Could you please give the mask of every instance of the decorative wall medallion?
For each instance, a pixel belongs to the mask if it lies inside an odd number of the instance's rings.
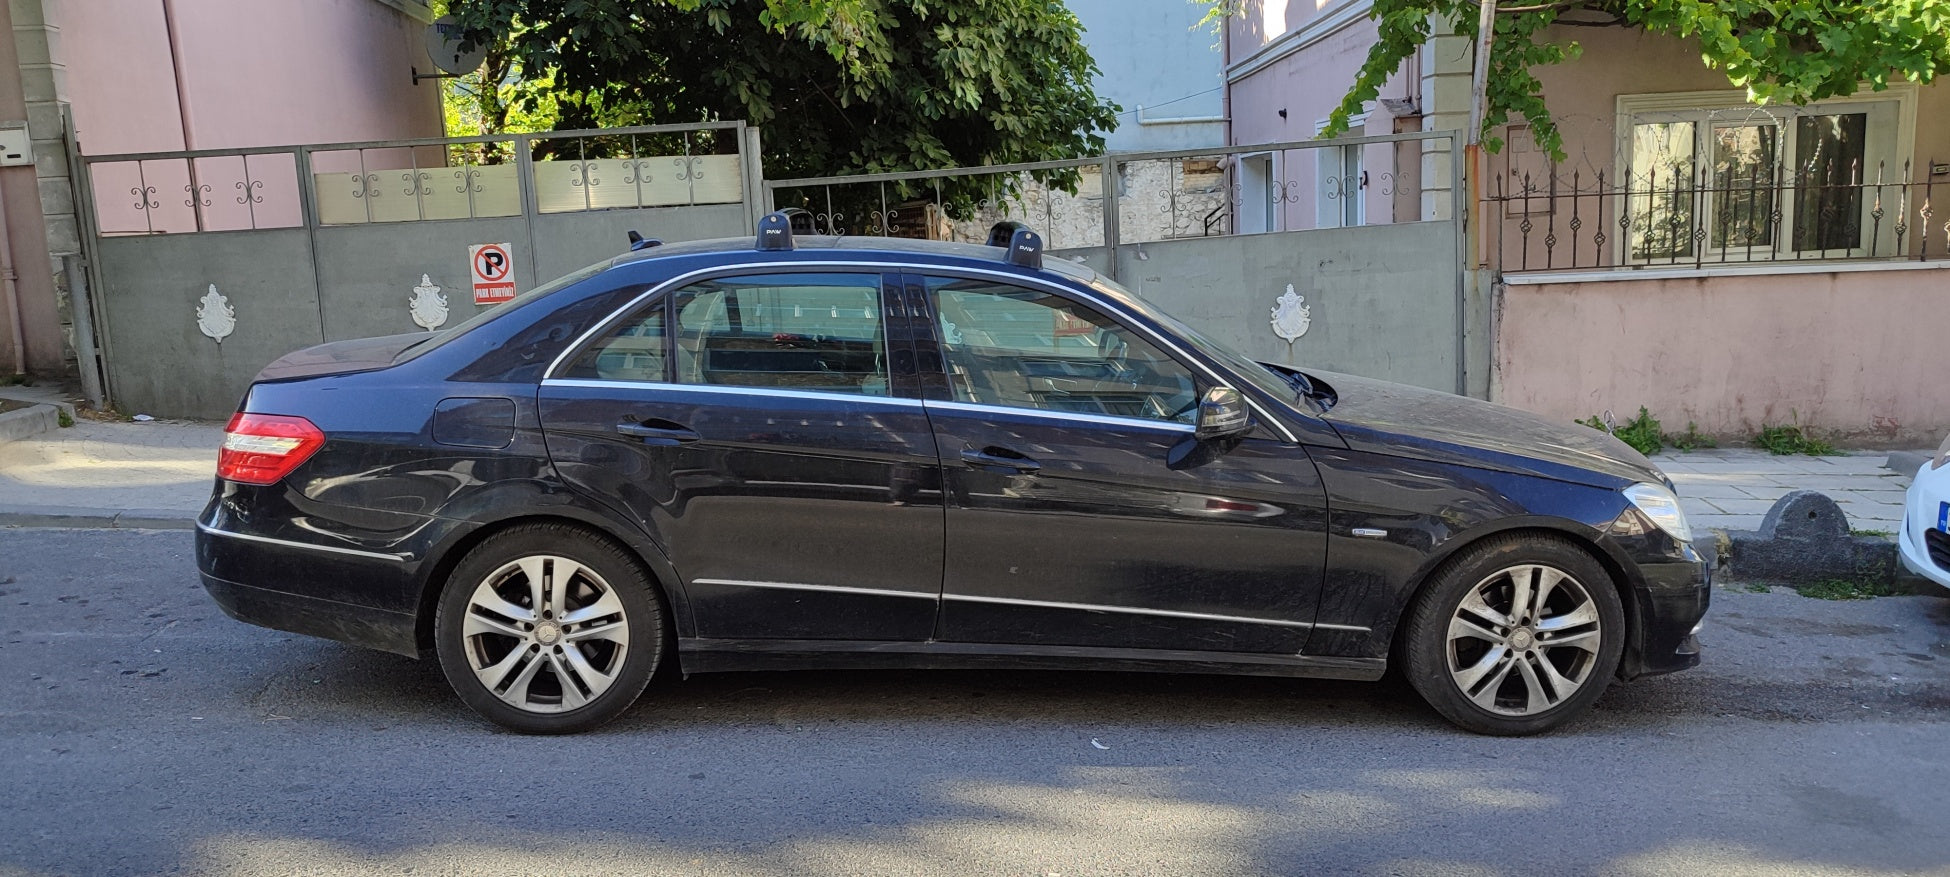
[[[433,331],[443,325],[448,320],[449,311],[446,297],[441,294],[441,287],[432,284],[429,275],[423,274],[420,285],[414,287],[412,294],[409,298],[409,307],[413,321],[426,330]]]
[[[1288,284],[1284,294],[1276,300],[1276,304],[1271,311],[1271,324],[1275,333],[1291,345],[1309,330],[1311,321],[1311,307],[1305,304],[1305,297],[1297,295],[1292,284]]]
[[[221,344],[222,340],[234,331],[236,325],[235,310],[219,292],[214,284],[210,284],[206,295],[202,297],[196,311],[197,323],[202,333]]]

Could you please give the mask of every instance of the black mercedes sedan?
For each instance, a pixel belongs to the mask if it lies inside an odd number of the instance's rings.
[[[788,215],[771,214],[753,238],[634,248],[440,332],[329,343],[286,356],[259,374],[226,431],[214,496],[198,519],[197,558],[205,587],[228,614],[247,622],[437,660],[461,699],[492,722],[531,734],[586,730],[627,710],[665,664],[687,673],[765,668],[1053,668],[1231,673],[1375,680],[1395,665],[1440,714],[1471,732],[1526,735],[1580,715],[1612,682],[1694,666],[1709,576],[1668,479],[1609,435],[1474,400],[1351,376],[1257,364],[1080,265],[1044,258],[1034,232],[1005,222],[984,246],[872,238],[794,237]]]

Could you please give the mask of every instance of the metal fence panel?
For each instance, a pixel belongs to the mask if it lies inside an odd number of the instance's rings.
[[[206,234],[117,237],[100,240],[97,250],[103,281],[98,288],[105,320],[104,332],[114,337],[114,355],[106,359],[106,371],[121,408],[128,413],[224,419],[234,410],[251,378],[266,364],[290,351],[324,341],[308,236],[303,228]],[[200,330],[199,310],[217,330],[231,321],[231,331],[218,342]]]

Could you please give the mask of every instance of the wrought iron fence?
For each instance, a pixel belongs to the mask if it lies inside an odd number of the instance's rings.
[[[801,207],[801,233],[889,235],[980,242],[995,221],[1016,218],[1040,229],[1050,249],[1076,249],[1203,237],[1444,219],[1454,215],[1453,190],[1423,186],[1424,178],[1450,180],[1459,145],[1452,132],[1412,132],[1402,134],[1150,153],[1122,153],[1050,162],[764,181],[770,207]]]
[[[1881,162],[1869,169],[1857,164],[1824,167],[1811,162],[1805,165],[1671,167],[1626,171],[1616,177],[1578,169],[1565,176],[1556,167],[1541,175],[1494,176],[1484,201],[1494,263],[1502,272],[1604,268],[1633,268],[1814,261],[1916,259],[1943,258],[1950,238],[1950,221],[1938,224],[1933,202],[1935,176],[1904,163],[1899,170]]]

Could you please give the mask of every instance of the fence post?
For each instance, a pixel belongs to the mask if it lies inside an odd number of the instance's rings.
[[[539,286],[538,254],[535,239],[535,227],[539,213],[539,199],[535,187],[532,142],[529,134],[516,135],[515,144],[515,157],[517,166],[518,188],[522,205],[522,217],[526,233],[527,251],[526,262],[529,268],[529,289]]]
[[[759,223],[763,216],[773,211],[773,192],[765,182],[760,131],[757,126],[746,126],[741,123],[742,137],[740,141],[741,164],[745,175],[745,198],[749,223],[748,234],[755,234]]]
[[[1119,222],[1118,162],[1113,154],[1105,154],[1102,158],[1100,173],[1101,190],[1103,194],[1103,227],[1107,267],[1105,273],[1113,281],[1118,280],[1118,248],[1121,236]],[[1045,228],[1045,236],[1051,231]]]
[[[300,146],[293,151],[294,169],[297,177],[301,222],[305,230],[311,273],[319,320],[320,344],[329,340],[326,330],[326,293],[318,245],[318,231],[323,219],[318,206],[316,181],[311,158],[312,150],[310,146]],[[362,192],[366,191],[363,169],[358,180]],[[364,197],[367,209],[370,223],[370,197]]]
[[[98,411],[103,407],[104,398],[96,345],[90,293],[85,262],[80,255],[71,254],[63,257],[63,270],[68,279],[78,367],[84,394],[92,407]]]

